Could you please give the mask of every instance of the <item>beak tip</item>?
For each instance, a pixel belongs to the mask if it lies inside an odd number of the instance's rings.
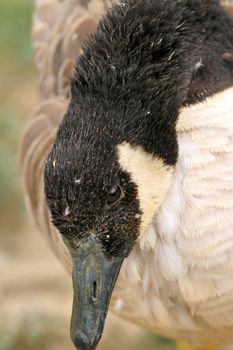
[[[98,344],[99,341],[102,335],[102,334],[97,335],[94,339],[89,339],[87,335],[80,331],[74,332],[76,333],[71,334],[71,338],[77,350],[94,350]]]

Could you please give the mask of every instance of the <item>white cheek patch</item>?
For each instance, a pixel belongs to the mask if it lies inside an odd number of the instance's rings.
[[[162,159],[145,152],[141,147],[135,147],[126,142],[125,142],[117,146],[118,150],[119,164],[122,170],[130,174],[132,181],[138,186],[138,195],[140,204],[140,208],[142,212],[141,223],[141,232],[142,234],[152,221],[154,216],[163,202],[169,189],[174,168],[170,166],[165,165]]]

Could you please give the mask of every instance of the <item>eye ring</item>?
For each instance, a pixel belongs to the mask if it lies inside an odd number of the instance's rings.
[[[114,186],[113,186],[109,192],[108,192],[106,200],[107,205],[110,206],[114,204],[120,199],[122,198],[122,190],[120,186],[118,185]]]

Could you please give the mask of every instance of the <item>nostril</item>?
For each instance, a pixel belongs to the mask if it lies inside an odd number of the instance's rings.
[[[93,282],[92,295],[92,300],[95,301],[96,301],[97,297],[97,285],[96,281]]]

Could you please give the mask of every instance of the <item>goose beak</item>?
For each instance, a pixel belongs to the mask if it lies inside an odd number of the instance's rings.
[[[96,347],[102,335],[105,321],[112,292],[124,258],[107,258],[102,251],[100,246],[98,245],[94,236],[92,234],[86,242],[79,246],[77,250],[71,252],[73,263],[73,287],[74,291],[73,306],[71,322],[71,338],[76,348],[80,350],[94,350]]]

